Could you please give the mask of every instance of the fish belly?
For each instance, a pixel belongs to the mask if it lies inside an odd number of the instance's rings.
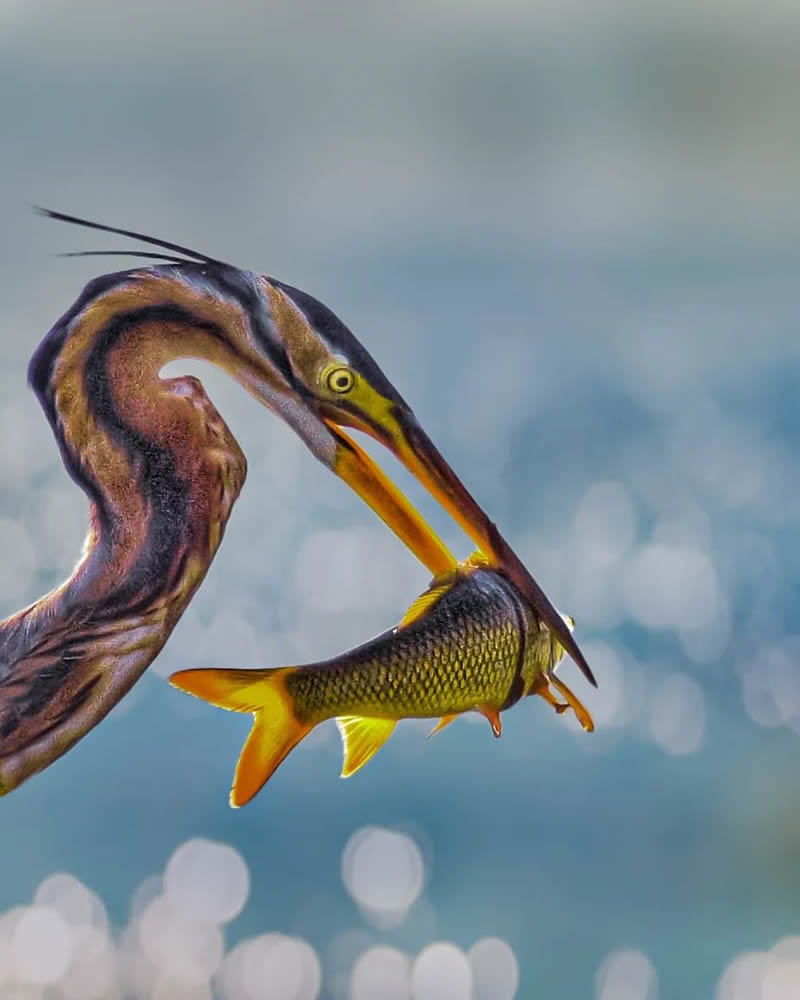
[[[434,717],[456,714],[484,705],[501,708],[521,667],[521,647],[524,640],[519,614],[506,588],[492,581],[475,580],[476,574],[454,586],[423,621],[396,630],[331,662],[298,668],[286,681],[300,717],[316,722],[326,718],[353,715],[381,718]]]

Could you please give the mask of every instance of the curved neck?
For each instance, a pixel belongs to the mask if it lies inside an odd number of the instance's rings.
[[[166,597],[166,589],[186,590],[185,572],[199,583],[217,548],[223,527],[244,478],[244,458],[237,443],[195,379],[162,380],[158,373],[167,362],[184,357],[204,358],[237,375],[245,363],[236,343],[245,343],[246,312],[236,303],[217,296],[203,295],[175,275],[154,269],[109,277],[109,286],[84,298],[54,327],[31,361],[30,378],[54,430],[67,469],[91,500],[91,530],[85,558],[67,584],[69,596],[79,601],[141,604],[147,595]]]

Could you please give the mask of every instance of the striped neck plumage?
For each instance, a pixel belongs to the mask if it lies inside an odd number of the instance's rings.
[[[47,336],[30,362],[29,377],[57,438],[67,470],[89,498],[91,527],[83,557],[67,582],[0,625],[0,792],[9,790],[59,757],[101,720],[138,679],[163,646],[213,560],[246,474],[245,455],[195,378],[161,379],[160,370],[172,357],[196,356],[230,367],[234,365],[236,337],[220,324],[238,320],[231,304],[191,289],[167,267],[110,276],[93,284]]]
[[[162,276],[145,276],[119,281],[51,331],[31,364],[31,380],[54,429],[68,471],[90,498],[91,528],[86,554],[78,573],[84,587],[123,603],[127,600],[140,604],[145,591],[167,592],[194,563],[194,573],[207,567],[219,541],[218,524],[225,521],[243,480],[244,456],[196,378],[161,379],[158,372],[168,360],[190,353],[216,361],[228,344],[205,318],[178,303],[163,304]],[[130,291],[131,282],[140,283],[160,305]],[[138,298],[146,299],[137,309],[129,306]]]

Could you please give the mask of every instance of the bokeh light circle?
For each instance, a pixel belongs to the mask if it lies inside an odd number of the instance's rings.
[[[13,947],[16,971],[22,982],[45,985],[57,982],[69,967],[73,952],[73,943],[69,927],[60,913],[51,906],[33,905],[25,909],[16,927],[13,938]]]
[[[405,953],[389,946],[376,946],[365,951],[354,964],[350,981],[349,1000],[372,1000],[379,997],[383,1000],[408,1000],[411,994],[411,961]]]
[[[473,980],[470,963],[463,951],[450,942],[435,942],[422,950],[413,964],[411,978],[413,1000],[441,1000],[444,996],[450,1000],[471,1000]]]
[[[177,979],[168,974],[157,977],[147,1000],[215,1000],[210,985],[206,983],[189,984]]]
[[[164,876],[164,892],[175,910],[191,919],[222,923],[231,920],[241,911],[248,897],[250,884],[248,868],[239,852],[229,845],[196,837],[180,845],[169,859]]]
[[[651,693],[648,723],[649,733],[654,742],[669,754],[678,756],[690,754],[698,750],[704,739],[707,716],[704,693],[698,684],[687,676],[675,673],[661,678]]]
[[[473,991],[472,1000],[511,1000],[516,994],[519,984],[519,969],[517,960],[511,947],[504,941],[498,938],[487,937],[475,942],[467,954],[472,971],[473,983]]]
[[[651,961],[643,952],[633,949],[618,949],[606,956],[595,975],[595,1000],[658,1000],[658,983],[656,973]]]
[[[51,875],[40,884],[34,896],[34,903],[49,906],[58,911],[70,929],[78,947],[83,936],[88,934],[91,938],[93,930],[98,930],[105,936],[109,931],[109,921],[105,907],[101,899],[74,876],[68,873],[63,872]]]
[[[321,966],[315,951],[306,941],[279,933],[268,933],[241,942],[226,957],[216,978],[220,993],[224,1000],[261,1000],[266,996],[279,1000],[316,1000],[321,988]]]
[[[58,987],[64,1000],[103,1000],[114,996],[119,973],[119,962],[117,953],[113,943],[104,932],[96,928],[92,928],[82,935],[67,971],[58,982]]]
[[[369,825],[355,832],[347,843],[343,853],[341,867],[342,878],[349,893],[361,907],[379,914],[406,912],[417,898],[424,884],[424,864],[421,851],[413,839],[407,834]]]
[[[222,934],[219,926],[208,921],[190,919],[174,908],[171,898],[165,895],[156,898],[149,903],[143,912],[138,925],[138,934],[142,952],[156,969],[188,984],[203,984],[216,971],[223,957],[224,945]]]

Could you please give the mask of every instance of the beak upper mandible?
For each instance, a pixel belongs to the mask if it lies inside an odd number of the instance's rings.
[[[426,434],[410,410],[395,406],[390,420],[384,419],[379,430],[369,431],[390,449],[415,478],[422,484],[487,556],[490,565],[509,579],[529,602],[541,620],[549,627],[592,685],[597,686],[593,673],[577,644],[567,624],[493,523],[472,496]],[[430,567],[417,548],[398,528],[393,528],[412,549]],[[417,515],[422,525],[427,528],[424,521]],[[380,510],[371,504],[382,517]]]

